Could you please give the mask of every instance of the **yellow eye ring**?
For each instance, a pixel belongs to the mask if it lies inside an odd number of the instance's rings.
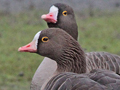
[[[63,11],[62,14],[65,16],[67,16],[67,11]]]
[[[49,38],[47,37],[42,37],[41,41],[42,39],[42,42],[48,42],[49,40]]]

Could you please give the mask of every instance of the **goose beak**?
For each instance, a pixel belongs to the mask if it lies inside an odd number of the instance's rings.
[[[56,23],[57,22],[55,13],[47,13],[49,14],[45,14],[41,16],[42,19],[49,23],[51,22],[52,23]]]
[[[19,48],[18,51],[21,52],[27,52],[36,53],[37,51],[37,50],[35,46],[35,42],[33,40],[32,42],[26,45]]]

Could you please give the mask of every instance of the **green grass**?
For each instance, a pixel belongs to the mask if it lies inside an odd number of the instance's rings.
[[[33,76],[35,71],[39,65],[43,57],[40,56],[36,54],[26,53],[21,53],[17,51],[19,47],[28,43],[31,41],[36,33],[41,30],[45,27],[47,27],[44,23],[41,22],[39,17],[34,17],[34,13],[33,15],[26,14],[23,14],[14,16],[10,15],[0,16],[0,73],[1,71],[0,78],[0,90],[29,90],[30,82]],[[25,75],[21,76],[20,75],[21,73]]]
[[[78,23],[79,29],[79,33],[80,37],[79,38],[79,42],[81,43],[82,47],[86,48],[88,52],[93,51],[106,51],[112,53],[119,54],[120,56],[120,24],[119,26],[120,20],[120,16],[118,15],[113,15],[111,16],[94,17],[91,17],[83,19],[76,19],[80,21]]]
[[[43,58],[43,57],[40,56],[36,54],[26,53],[21,53],[17,51],[18,48],[28,43],[32,40],[34,36],[37,32],[46,28],[48,28],[47,27],[46,23],[42,20],[40,18],[40,13],[36,12],[28,12],[26,13],[24,15],[24,13],[17,15],[0,15],[0,90],[29,90],[30,86],[30,83],[35,72],[40,63]],[[86,51],[86,52],[97,51],[104,51],[120,55],[120,18],[119,14],[114,14],[107,16],[107,15],[91,17],[88,16],[88,17],[81,18],[80,16],[77,16],[77,21],[79,28],[79,41],[81,45]],[[19,75],[22,74],[24,75]]]

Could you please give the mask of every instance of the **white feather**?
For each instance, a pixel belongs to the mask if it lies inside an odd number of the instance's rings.
[[[35,41],[35,47],[37,48],[38,41],[41,31],[40,31],[34,36],[33,41]]]
[[[54,5],[52,6],[51,7],[49,11],[49,13],[53,13],[55,17],[54,17],[56,21],[57,19],[59,9],[55,6]]]

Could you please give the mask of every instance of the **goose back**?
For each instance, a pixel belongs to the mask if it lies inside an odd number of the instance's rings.
[[[61,73],[55,76],[49,81],[44,89],[45,90],[119,90],[120,86],[120,76],[111,71],[105,70],[93,70],[88,74],[78,74],[70,72],[67,72]]]
[[[112,54],[105,52],[89,52],[91,53],[86,53],[86,58],[87,72],[89,72],[94,69],[104,69],[113,71],[117,73],[118,74],[120,74],[120,56],[113,54]]]

